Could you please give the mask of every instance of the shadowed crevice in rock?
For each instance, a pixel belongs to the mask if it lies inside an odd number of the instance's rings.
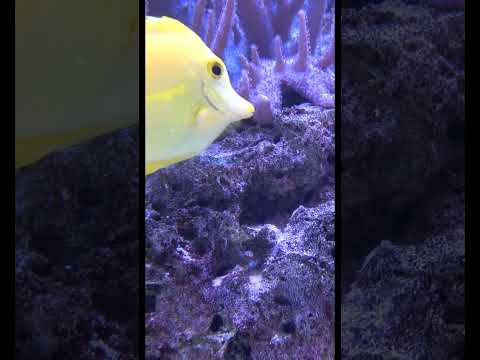
[[[287,84],[283,82],[280,87],[282,102],[282,107],[284,108],[291,107],[296,105],[300,105],[306,103],[310,103],[310,101]]]

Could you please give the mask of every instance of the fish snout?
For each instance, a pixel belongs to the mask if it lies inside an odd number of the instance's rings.
[[[255,108],[253,104],[245,99],[237,93],[232,89],[232,92],[229,97],[230,112],[232,118],[231,122],[238,121],[252,117],[255,111]]]
[[[255,111],[254,105],[245,99],[236,92],[231,85],[219,84],[219,86],[205,86],[204,84],[203,90],[206,101],[214,110],[220,112],[225,120],[229,122],[235,122],[252,117]]]

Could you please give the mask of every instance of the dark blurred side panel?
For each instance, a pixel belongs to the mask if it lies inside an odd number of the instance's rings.
[[[137,359],[138,343],[143,344],[143,339],[138,339],[138,245],[139,173],[138,169],[139,67],[139,4],[134,1],[36,1],[16,0],[15,5],[15,252],[15,359]]]
[[[463,1],[433,1],[383,1],[343,2],[341,30],[341,67],[342,169],[342,310],[341,333],[342,359],[463,359],[465,355],[464,282],[465,246],[465,86],[465,14]]]

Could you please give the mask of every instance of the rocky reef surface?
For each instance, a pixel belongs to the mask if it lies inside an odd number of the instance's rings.
[[[465,82],[464,67],[465,57],[464,12],[462,7],[430,6],[430,2],[414,1],[384,1],[379,4],[353,8],[348,1],[342,11],[342,119],[342,290],[342,359],[464,359],[464,278],[465,122]]]
[[[334,353],[334,98],[334,1],[274,1],[236,0],[158,1],[150,0],[147,5],[151,16],[169,15],[188,23],[226,63],[235,86],[240,94],[255,104],[256,112],[253,118],[234,125],[203,153],[188,161],[168,167],[148,177],[146,185],[146,359],[333,359]]]
[[[334,352],[334,110],[326,111],[312,105],[304,104],[284,109],[280,117],[270,124],[261,124],[249,119],[230,129],[202,154],[190,160],[166,168],[148,177],[146,185],[146,346],[147,359],[333,359]]]
[[[129,128],[50,155],[36,164],[18,171],[16,175],[15,212],[16,219],[15,238],[15,359],[35,359],[93,359],[124,360],[135,359],[138,343],[143,344],[142,339],[138,340],[138,286],[139,207],[138,134],[136,128]]]

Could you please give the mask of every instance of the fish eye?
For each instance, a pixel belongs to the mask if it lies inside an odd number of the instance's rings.
[[[221,77],[223,73],[223,69],[221,64],[218,62],[214,61],[209,63],[208,68],[210,74],[213,78],[217,80]]]
[[[221,69],[222,68],[218,65],[214,65],[212,68],[212,71],[216,76],[220,76],[222,72]]]

